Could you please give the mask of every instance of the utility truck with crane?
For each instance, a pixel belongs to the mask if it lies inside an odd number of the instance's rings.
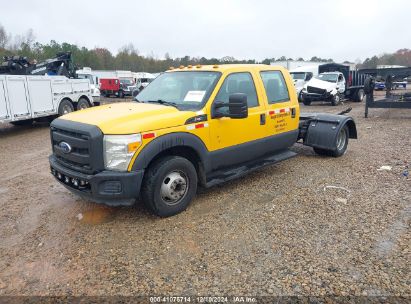
[[[0,67],[0,123],[8,122],[17,125],[25,125],[30,124],[34,121],[52,120],[55,116],[66,114],[73,111],[90,107],[98,104],[99,99],[93,100],[93,94],[97,92],[91,86],[89,79],[78,79],[70,53],[60,53],[54,58],[48,59],[40,63],[30,61],[25,57],[16,56],[6,57]]]

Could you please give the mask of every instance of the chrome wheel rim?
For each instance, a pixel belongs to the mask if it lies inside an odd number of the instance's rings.
[[[338,103],[340,99],[339,95],[336,95],[335,98],[336,103]]]
[[[168,205],[175,205],[179,203],[186,195],[188,191],[189,185],[188,179],[185,173],[181,171],[172,171],[166,175],[162,182],[160,192],[162,200]]]
[[[347,136],[345,129],[341,129],[338,135],[337,140],[337,148],[339,151],[343,149],[344,148]]]

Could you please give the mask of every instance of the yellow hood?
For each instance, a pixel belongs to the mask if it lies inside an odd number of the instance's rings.
[[[95,107],[67,114],[61,117],[61,119],[89,124],[97,126],[105,134],[127,134],[151,131],[183,125],[187,119],[196,115],[195,112],[187,111],[180,111],[174,107],[155,104],[131,103],[118,103]]]

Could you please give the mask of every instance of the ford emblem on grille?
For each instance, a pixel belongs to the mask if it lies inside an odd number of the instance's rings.
[[[60,142],[58,146],[59,146],[62,151],[62,152],[67,154],[71,152],[72,150],[72,148],[68,143],[64,142]]]

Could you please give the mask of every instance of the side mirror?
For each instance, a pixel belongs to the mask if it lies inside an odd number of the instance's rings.
[[[308,74],[307,74],[305,78],[305,81],[309,81],[312,77],[312,75]]]
[[[248,114],[247,95],[242,93],[230,94],[228,103],[216,102],[213,105],[213,113],[212,118],[229,117],[234,119],[238,119],[247,118]],[[228,111],[223,110],[224,108],[227,109],[228,107]]]
[[[236,94],[231,94],[229,97],[229,113],[231,118],[248,118],[248,114],[247,95],[242,93],[234,93]]]

